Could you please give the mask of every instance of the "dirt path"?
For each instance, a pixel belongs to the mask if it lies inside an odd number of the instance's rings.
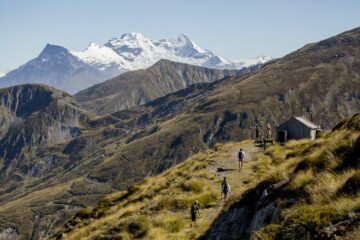
[[[224,148],[214,154],[213,159],[215,162],[214,169],[222,168],[225,171],[214,171],[213,173],[216,177],[217,183],[214,183],[216,189],[218,187],[219,194],[219,198],[218,202],[211,207],[205,209],[201,209],[201,213],[199,217],[199,225],[210,225],[214,221],[221,211],[225,204],[230,202],[234,199],[238,199],[241,194],[251,186],[251,183],[248,182],[249,178],[254,174],[253,168],[257,163],[255,156],[259,153],[263,151],[263,149],[255,146],[254,145],[253,141],[243,141],[245,142],[238,143],[226,144]],[[228,198],[226,201],[220,199],[221,193],[221,181],[225,175],[231,188],[231,192],[228,196]],[[246,157],[241,172],[239,169],[239,164],[237,156],[238,152],[241,147],[245,151]],[[194,231],[190,227],[187,231]]]
[[[231,187],[231,194],[236,194],[241,192],[244,187],[244,183],[253,173],[253,167],[256,163],[255,158],[256,154],[262,151],[262,149],[254,146],[252,142],[249,141],[244,144],[235,144],[232,148],[225,152],[222,158],[220,158],[218,162],[219,166],[227,171],[222,172],[218,172],[221,177],[226,176]],[[241,147],[245,152],[246,156],[241,172],[239,169],[239,160],[238,162],[237,154]]]
[[[225,206],[239,200],[242,193],[256,185],[259,179],[252,177],[256,172],[256,156],[263,149],[255,147],[252,140],[240,142],[231,142],[218,145],[202,153],[195,154],[183,163],[158,176],[151,177],[142,183],[137,185],[136,193],[125,198],[109,209],[105,217],[94,220],[89,224],[71,234],[67,239],[91,239],[96,236],[102,236],[109,234],[109,230],[119,226],[119,223],[126,224],[136,220],[138,216],[145,217],[153,226],[145,239],[156,239],[161,240],[174,239],[196,239],[205,233],[219,215]],[[195,228],[190,218],[189,208],[183,208],[182,203],[188,205],[198,199],[200,203],[200,213]],[[221,199],[221,181],[226,175],[231,188],[231,193],[226,201]],[[242,170],[240,172],[237,155],[240,148],[244,149],[246,156]],[[201,190],[185,190],[184,185],[192,182]],[[131,239],[131,235],[126,229],[121,232]],[[176,204],[180,205],[179,209],[173,210]],[[152,192],[151,200],[147,196]],[[217,171],[220,167],[224,171]],[[119,199],[120,195],[114,198]],[[86,179],[91,183],[91,179]]]

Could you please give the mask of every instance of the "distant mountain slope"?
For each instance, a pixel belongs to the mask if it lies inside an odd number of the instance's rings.
[[[79,91],[128,71],[146,68],[152,65],[161,59],[165,59],[212,68],[227,69],[239,69],[253,65],[262,64],[272,58],[262,56],[255,59],[243,60],[232,62],[214,54],[210,51],[201,49],[197,44],[184,35],[181,35],[175,38],[159,40],[152,40],[138,33],[127,33],[118,38],[113,38],[103,45],[92,43],[83,51],[70,51],[63,47],[49,44],[44,49],[39,56],[33,59],[16,69],[7,73],[5,76],[0,76],[0,87],[5,87],[27,83],[41,83],[49,85],[73,94]]]
[[[80,134],[80,126],[85,123],[87,117],[86,112],[76,105],[71,96],[64,92],[42,85],[19,85],[11,88],[0,89],[0,160],[0,183],[9,183],[13,177],[18,178],[19,174],[25,175],[30,171],[37,172],[41,175],[40,171],[49,171],[53,160],[49,159],[49,166],[44,169],[36,169],[37,162],[36,158],[29,162],[29,155],[39,147],[42,147],[68,141]]]
[[[73,93],[81,89],[85,86],[90,86],[100,82],[118,73],[118,71],[114,72],[105,72],[101,71],[95,67],[85,63],[77,57],[72,55],[67,49],[59,46],[48,44],[37,58],[31,60],[17,69],[9,72],[4,76],[0,78],[0,87],[5,87],[28,83],[46,84],[68,92]]]
[[[131,71],[120,75],[114,78],[86,89],[74,95],[75,99],[88,110],[101,115],[107,114],[146,103],[150,101],[176,91],[186,88],[195,83],[210,82],[221,79],[225,77],[236,76],[253,71],[261,66],[258,65],[240,70],[218,70],[199,67],[181,63],[172,62],[168,60],[162,60],[144,70]]]
[[[0,234],[9,232],[29,238],[38,238],[51,235],[56,227],[62,225],[78,209],[95,203],[105,194],[125,189],[148,176],[155,175],[181,162],[188,157],[217,143],[240,140],[251,137],[254,133],[253,127],[258,124],[262,130],[269,121],[272,127],[293,115],[306,115],[308,110],[312,111],[315,123],[319,124],[325,129],[329,129],[342,119],[360,111],[360,27],[322,41],[308,45],[280,59],[265,64],[257,71],[237,77],[231,77],[210,83],[199,83],[157,99],[146,104],[101,117],[94,116],[81,125],[79,134],[63,141],[45,144],[23,151],[21,162],[11,159],[14,164],[7,168],[7,174],[13,174],[12,181],[0,183]],[[6,122],[14,115],[7,113],[2,118]],[[47,128],[47,124],[37,124],[40,129]],[[25,128],[24,122],[18,121],[20,128]],[[62,114],[55,112],[56,120]],[[44,169],[44,171],[30,171],[34,169]],[[1,159],[2,165],[6,161]]]

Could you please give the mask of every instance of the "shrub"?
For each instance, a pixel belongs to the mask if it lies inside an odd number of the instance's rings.
[[[185,224],[183,220],[181,218],[177,217],[171,217],[171,218],[163,220],[162,221],[157,223],[157,225],[161,227],[167,231],[173,233],[174,233],[178,232],[184,228]]]
[[[205,208],[209,207],[219,198],[219,194],[217,194],[215,192],[211,192],[203,194],[196,199],[199,201],[200,207],[205,207]]]
[[[279,231],[281,230],[281,225],[277,224],[270,224],[268,225],[262,229],[256,232],[251,235],[251,240],[275,240]]]
[[[75,217],[79,217],[81,219],[87,219],[93,217],[93,209],[88,207],[88,208],[81,209],[79,212],[77,212]]]
[[[338,194],[349,195],[353,195],[353,196],[357,195],[360,191],[360,170],[359,170],[355,172],[354,175],[349,178],[340,189],[339,188]]]
[[[150,224],[149,220],[145,217],[144,216],[140,216],[135,219],[128,224],[128,232],[132,234],[135,237],[140,238],[145,236],[148,232],[150,228]]]
[[[333,222],[339,221],[341,218],[336,209],[336,208],[326,205],[310,205],[304,205],[292,210],[286,218],[283,224],[281,231],[281,235],[280,239],[312,239],[312,236],[315,236],[319,231],[321,229]]]
[[[187,181],[182,183],[180,186],[183,191],[190,191],[195,193],[199,193],[203,191],[203,182],[196,180],[190,180],[192,181]]]
[[[302,188],[303,187],[309,183],[313,180],[313,174],[311,170],[306,170],[308,171],[301,171],[297,173],[294,177],[291,182],[291,187],[294,189]]]

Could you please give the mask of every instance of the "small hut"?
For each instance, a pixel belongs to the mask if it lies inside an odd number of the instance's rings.
[[[288,140],[289,139],[300,139],[309,138],[313,140],[315,140],[317,131],[321,131],[319,126],[303,117],[291,117],[290,119],[283,123],[282,123],[276,127],[277,131],[277,141],[280,142],[284,142]]]

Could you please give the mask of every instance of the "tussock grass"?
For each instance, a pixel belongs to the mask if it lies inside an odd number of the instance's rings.
[[[252,239],[262,240],[279,239],[314,239],[324,228],[349,218],[349,216],[360,210],[360,167],[359,160],[360,132],[354,130],[354,119],[352,119],[351,129],[347,128],[348,124],[344,122],[331,132],[322,134],[322,137],[313,142],[307,141],[292,141],[283,146],[269,147],[265,154],[259,157],[259,171],[267,175],[267,181],[274,182],[286,180],[288,189],[297,197],[296,202],[287,208],[282,209],[282,219],[279,223],[269,225],[252,234]],[[351,225],[338,239],[358,239],[359,233],[359,226],[351,229]],[[358,125],[360,126],[360,117],[355,116]]]
[[[229,162],[229,153],[232,157],[238,148],[238,143],[217,144],[214,149],[210,149],[205,152],[196,154],[187,160],[157,176],[148,178],[120,193],[111,195],[105,198],[95,207],[82,210],[76,217],[77,222],[69,232],[65,235],[64,239],[132,239],[136,238],[147,239],[193,239],[199,237],[207,230],[224,205],[220,200],[220,187],[222,176],[215,171],[219,159]],[[190,205],[197,200],[200,206],[200,215],[197,228],[190,228]],[[235,201],[241,194],[239,194],[254,185],[262,179],[251,175],[246,187],[236,187],[229,197]],[[248,168],[250,172],[254,171],[252,167],[245,164],[245,169]],[[101,212],[101,217],[94,217],[95,212]],[[236,165],[236,158],[230,160]]]
[[[297,172],[299,173],[295,175],[294,179],[292,179],[291,184],[291,188],[294,189],[298,189],[302,188],[308,184],[313,180],[314,176],[312,170],[307,170],[303,171]]]
[[[346,180],[346,181],[341,187],[338,191],[339,194],[354,196],[358,195],[360,191],[360,170],[357,170],[350,178]]]
[[[145,236],[148,233],[151,226],[151,224],[148,218],[144,216],[140,216],[130,222],[127,227],[128,232],[135,238],[141,238]]]
[[[180,186],[183,191],[190,191],[196,193],[201,193],[203,191],[204,187],[204,185],[202,181],[198,180],[189,180],[191,181],[182,182]]]

